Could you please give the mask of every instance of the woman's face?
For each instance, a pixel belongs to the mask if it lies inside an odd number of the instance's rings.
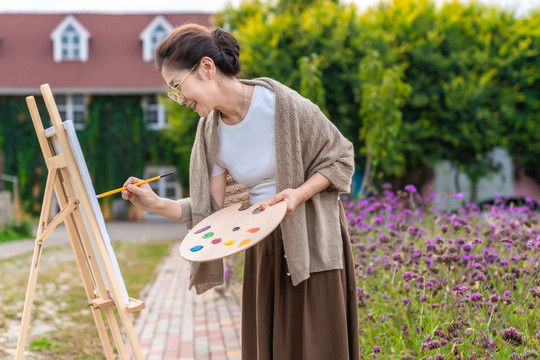
[[[170,88],[170,92],[179,104],[188,106],[202,117],[206,117],[215,106],[208,100],[212,99],[211,92],[211,81],[205,76],[201,76],[200,65],[190,71],[190,69],[177,70],[170,66],[163,65],[161,75]]]

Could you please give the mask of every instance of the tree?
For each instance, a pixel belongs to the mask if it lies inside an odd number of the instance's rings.
[[[319,67],[320,63],[320,57],[316,54],[312,54],[309,56],[305,56],[299,59],[300,83],[300,94],[312,100],[321,110],[324,113],[328,116],[328,112],[326,111],[325,98],[325,90],[322,83],[322,74]]]
[[[383,69],[402,69],[404,75],[397,77],[412,90],[400,108],[402,116],[397,135],[393,124],[386,133],[382,128],[380,134],[388,135],[377,147],[391,156],[382,157],[377,166],[384,170],[386,179],[400,180],[407,176],[407,182],[421,183],[420,177],[414,177],[414,173],[428,173],[440,159],[449,160],[474,182],[496,169],[488,154],[497,146],[506,147],[524,170],[539,180],[540,132],[538,89],[539,83],[540,11],[518,20],[512,13],[475,2],[469,4],[453,1],[438,5],[432,0],[398,0],[383,2],[359,15],[354,5],[346,5],[339,1],[309,0],[298,2],[285,0],[276,2],[245,1],[237,8],[229,7],[217,17],[217,25],[226,27],[234,33],[241,45],[244,70],[248,77],[270,76],[299,91],[326,110],[330,118],[353,143],[356,149],[364,149],[356,159],[358,166],[366,165],[369,133],[358,136],[360,129],[369,129],[377,110],[368,110],[386,95],[378,93],[376,102],[364,88],[369,74],[360,75],[359,60],[376,51]],[[314,64],[320,75],[307,70]],[[316,53],[317,60],[309,57]]]
[[[362,119],[362,126],[360,130],[360,139],[365,142],[365,146],[362,150],[366,153],[366,162],[363,180],[359,195],[364,195],[364,188],[372,184],[373,174],[381,162],[384,170],[393,173],[403,173],[404,169],[392,169],[392,167],[403,167],[404,160],[401,156],[402,152],[396,151],[396,141],[402,122],[402,114],[400,110],[410,93],[411,87],[402,81],[404,71],[402,66],[395,66],[386,70],[377,51],[373,51],[363,58],[359,67],[359,75],[361,83],[361,93],[362,101],[360,109],[360,115]]]

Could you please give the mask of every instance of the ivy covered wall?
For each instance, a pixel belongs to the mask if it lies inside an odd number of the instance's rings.
[[[39,213],[42,197],[42,189],[44,188],[47,174],[44,160],[36,136],[32,121],[24,97],[20,96],[16,97],[0,97],[0,126],[1,150],[4,155],[4,167],[3,171],[7,174],[19,177],[19,193],[24,211],[34,213]],[[44,105],[38,104],[41,113],[45,114]],[[11,190],[12,184],[6,184],[6,188]]]
[[[121,186],[129,176],[142,177],[145,165],[164,165],[178,167],[180,157],[175,154],[175,147],[170,137],[163,131],[148,130],[145,126],[140,96],[90,96],[85,129],[76,132],[97,194]],[[0,151],[4,153],[5,163],[4,173],[20,177],[20,195],[25,213],[39,215],[47,172],[24,97],[0,97]],[[37,100],[43,122],[46,127],[50,124],[46,110],[39,97]],[[110,206],[113,197],[103,199],[102,206]]]

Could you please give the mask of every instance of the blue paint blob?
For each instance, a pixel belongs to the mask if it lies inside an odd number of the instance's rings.
[[[190,249],[190,251],[195,252],[199,251],[199,250],[203,249],[203,246],[199,246],[201,245],[197,246],[196,246]]]
[[[234,227],[232,231],[235,232],[233,231],[237,231],[241,228],[239,227],[235,227],[235,229]]]

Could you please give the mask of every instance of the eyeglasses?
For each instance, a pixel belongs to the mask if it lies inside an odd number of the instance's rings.
[[[168,97],[179,104],[184,102],[185,98],[184,94],[179,90],[179,88],[189,75],[197,66],[199,64],[196,64],[186,75],[174,88],[170,87],[169,86]]]

